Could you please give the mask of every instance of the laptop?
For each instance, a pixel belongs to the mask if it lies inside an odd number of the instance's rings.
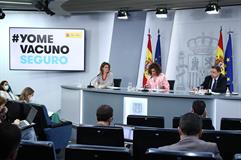
[[[123,129],[124,135],[124,139],[128,141],[132,141],[133,140],[133,136],[134,128],[136,127],[132,126],[123,124],[114,124],[114,126],[118,127],[122,127]]]
[[[32,107],[31,108],[26,119],[27,120],[21,120],[18,126],[21,130],[22,130],[32,127],[34,125],[33,121],[36,116],[37,112],[38,112],[36,108]]]

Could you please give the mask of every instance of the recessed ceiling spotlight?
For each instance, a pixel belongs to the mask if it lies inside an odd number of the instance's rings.
[[[5,18],[5,14],[1,8],[0,9],[0,19],[4,19]]]
[[[166,8],[157,8],[156,11],[156,17],[159,18],[167,18],[167,16],[168,12]]]
[[[117,14],[117,18],[120,19],[126,19],[124,20],[128,19],[128,12],[125,10],[119,10]]]
[[[206,13],[209,14],[219,14],[219,10],[222,8],[217,4],[219,3],[210,2],[207,6],[205,10]]]

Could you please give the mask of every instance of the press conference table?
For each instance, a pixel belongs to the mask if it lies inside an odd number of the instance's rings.
[[[126,123],[126,118],[128,114],[136,114],[149,115],[164,116],[165,120],[165,128],[172,128],[172,118],[183,114],[191,111],[192,102],[197,99],[205,101],[207,107],[208,117],[212,118],[213,124],[216,129],[220,129],[220,121],[222,117],[228,117],[230,118],[241,117],[241,95],[195,95],[188,92],[180,91],[170,92],[151,92],[133,91],[129,91],[123,88],[119,90],[111,89],[106,89],[86,88],[81,86],[75,85],[62,85],[61,88],[62,95],[61,96],[61,117],[66,120],[72,121],[74,125],[85,124],[96,124],[96,110],[99,106],[103,104],[107,104],[113,107],[114,113],[113,119],[113,123]]]

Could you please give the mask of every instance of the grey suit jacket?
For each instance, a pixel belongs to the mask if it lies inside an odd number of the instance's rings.
[[[197,138],[197,137],[192,136],[188,136],[186,137],[178,142],[178,143],[167,146],[161,147],[158,148],[161,150],[166,150],[181,151],[185,151],[202,152],[211,152],[215,154],[215,158],[219,160],[222,160],[222,157],[221,157],[216,143],[206,142]]]

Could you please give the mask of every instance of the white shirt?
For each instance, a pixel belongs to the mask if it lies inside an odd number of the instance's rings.
[[[110,71],[107,75],[106,79],[104,80],[103,81],[102,76],[100,73],[93,82],[92,84],[97,88],[106,88],[108,86],[113,86],[113,75]]]
[[[6,99],[13,100],[18,100],[16,96],[10,92],[9,93],[5,91],[0,90],[2,91],[0,91],[0,96]]]

